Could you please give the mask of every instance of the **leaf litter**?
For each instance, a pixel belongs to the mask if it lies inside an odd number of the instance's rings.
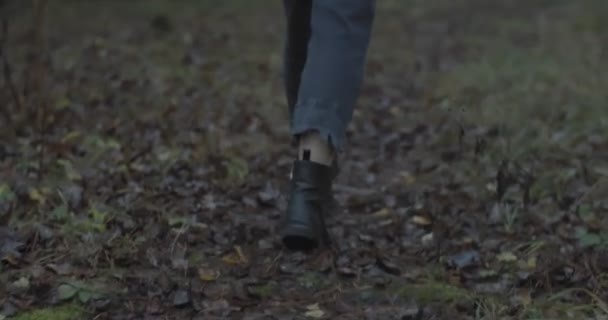
[[[155,0],[149,6],[136,2],[107,4],[53,3],[48,7],[49,65],[45,114],[34,115],[35,97],[25,95],[15,104],[6,81],[0,83],[0,98],[5,99],[9,117],[1,116],[4,137],[0,150],[0,279],[0,317],[36,315],[62,301],[82,306],[88,317],[98,319],[247,317],[251,318],[438,319],[553,317],[566,309],[574,319],[605,317],[608,297],[605,177],[608,141],[597,119],[605,118],[604,91],[599,90],[608,66],[593,54],[602,50],[577,35],[581,32],[599,40],[608,27],[597,14],[604,4],[593,1],[575,4],[497,1],[495,7],[479,6],[476,0],[401,3],[394,1],[381,2],[361,98],[348,133],[350,141],[336,186],[337,212],[327,221],[336,245],[328,250],[307,255],[285,251],[276,236],[292,157],[280,78],[282,9],[279,4],[260,6],[240,1],[176,5],[169,1]],[[3,52],[20,87],[33,62],[23,59],[30,49],[28,13],[17,5]],[[94,10],[97,14],[88,21],[73,21],[74,11],[87,16]],[[582,101],[589,101],[588,108],[575,108]],[[538,35],[538,20],[547,25]],[[245,27],[236,27],[237,17]]]

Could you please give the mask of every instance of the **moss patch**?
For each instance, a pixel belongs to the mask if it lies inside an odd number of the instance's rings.
[[[276,282],[274,281],[267,282],[269,283],[253,286],[250,289],[250,293],[254,295],[259,297],[260,299],[265,300],[269,298],[277,292],[278,286]]]
[[[476,296],[465,289],[444,283],[438,282],[426,282],[424,283],[401,285],[392,289],[400,297],[408,299],[414,299],[423,304],[436,302],[449,303],[466,303],[473,302]]]
[[[82,319],[85,313],[81,307],[71,304],[55,307],[43,308],[29,311],[19,314],[15,317],[11,319],[18,320],[73,320]]]

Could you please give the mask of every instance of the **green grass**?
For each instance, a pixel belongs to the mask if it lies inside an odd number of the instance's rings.
[[[603,43],[600,35],[608,30],[608,23],[600,19],[601,11],[593,11],[594,6],[601,6],[600,2],[588,1],[582,3],[558,2],[545,11],[525,16],[526,18],[512,17],[500,18],[482,22],[493,33],[487,34],[470,30],[461,37],[471,53],[450,70],[435,77],[434,95],[445,99],[443,103],[455,109],[463,110],[461,118],[467,125],[501,127],[503,141],[496,145],[503,155],[508,154],[514,158],[520,158],[548,151],[564,153],[572,150],[568,149],[592,133],[600,132],[608,123],[608,111],[605,107],[608,102],[608,62],[601,57]],[[525,42],[517,38],[530,39]]]

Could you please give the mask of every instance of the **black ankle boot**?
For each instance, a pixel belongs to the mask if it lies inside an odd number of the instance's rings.
[[[333,179],[337,173],[337,165],[328,166],[310,161],[298,160],[294,162],[290,187],[289,198],[282,235],[282,241],[287,248],[294,250],[311,250],[321,245],[329,244],[329,237],[325,223],[325,218],[329,213],[333,198],[331,187]]]

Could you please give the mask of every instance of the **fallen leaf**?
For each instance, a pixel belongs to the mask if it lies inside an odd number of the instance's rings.
[[[199,268],[198,271],[199,278],[203,281],[213,281],[219,278],[221,274],[220,271],[208,268]]]
[[[403,171],[399,173],[403,183],[407,186],[409,186],[415,183],[416,179],[414,175],[407,171]]]
[[[182,257],[175,257],[171,259],[172,268],[173,267],[174,269],[183,270],[187,270],[189,265],[189,264],[188,260]]]
[[[602,239],[599,235],[594,233],[590,233],[583,229],[578,229],[576,233],[577,239],[578,237],[579,242],[582,247],[591,247],[596,246],[602,243]]]
[[[62,284],[58,287],[57,291],[58,297],[61,300],[68,300],[72,298],[78,292],[77,288],[69,284]]]
[[[57,162],[64,167],[65,174],[68,179],[72,181],[78,181],[82,180],[82,176],[81,175],[74,167],[71,161],[63,159],[61,159],[57,160]]]
[[[267,205],[273,205],[275,200],[279,197],[280,193],[279,191],[274,188],[273,187],[270,183],[267,183],[264,189],[258,193],[258,199],[262,204]]]
[[[182,307],[190,303],[190,295],[188,291],[181,289],[177,290],[174,294],[173,301],[173,305],[177,307]]]
[[[351,268],[347,267],[339,267],[337,270],[338,274],[339,274],[346,277],[355,277],[357,274],[357,272]]]
[[[235,252],[229,254],[223,257],[222,260],[223,261],[228,264],[235,265],[242,264],[246,264],[248,263],[248,259],[243,253],[241,248],[237,245],[238,246],[234,246]]]
[[[533,300],[532,299],[530,290],[526,289],[520,289],[514,297],[513,297],[516,302],[518,302],[524,306],[527,306],[531,304]]]
[[[64,276],[68,275],[72,273],[72,265],[69,263],[63,263],[61,264],[51,264],[47,265],[47,267],[57,274],[63,276]]]
[[[29,279],[25,277],[22,277],[17,280],[7,285],[6,288],[9,293],[13,295],[17,295],[26,293],[29,289],[30,287],[30,283]]]
[[[512,262],[517,261],[517,256],[516,256],[511,252],[502,252],[496,257],[498,261],[503,262]]]
[[[385,257],[378,256],[376,261],[379,268],[386,272],[390,274],[396,275],[400,275],[401,271],[399,267],[394,263],[387,258]]]
[[[448,265],[452,267],[460,269],[475,265],[480,262],[480,257],[479,252],[473,250],[469,250],[450,256],[448,259]]]
[[[489,269],[483,269],[478,272],[478,277],[482,279],[487,278],[489,278],[497,276],[498,274],[495,270]]]
[[[15,193],[12,190],[8,184],[4,183],[3,183],[1,184],[0,185],[0,203],[14,201],[16,197]]]
[[[503,281],[502,279],[497,281],[491,282],[485,282],[477,283],[473,284],[473,288],[476,292],[486,294],[495,294],[502,293],[506,291],[509,285],[508,281]]]
[[[421,241],[423,245],[428,245],[432,243],[434,239],[434,235],[433,232],[429,232],[431,233],[428,233],[423,236],[422,235]]]
[[[13,265],[17,265],[18,261],[22,256],[20,251],[24,246],[25,244],[17,239],[17,235],[13,232],[7,228],[0,227],[0,242],[2,243],[0,246],[0,262],[7,262]]]
[[[383,208],[373,213],[372,216],[377,217],[383,217],[387,216],[391,214],[391,210],[388,208]]]
[[[359,239],[364,242],[371,243],[373,243],[374,239],[372,236],[364,234],[359,234]]]
[[[13,287],[26,290],[30,287],[30,283],[29,279],[25,277],[22,277],[17,280],[18,281],[13,282]]]
[[[78,300],[83,303],[87,303],[92,297],[92,293],[86,290],[82,290],[78,292]]]
[[[35,201],[39,203],[40,204],[45,204],[47,199],[44,191],[39,190],[36,188],[32,188],[31,190],[30,188],[29,195],[30,199]]]
[[[431,220],[424,216],[416,215],[411,218],[411,222],[414,224],[421,226],[427,226],[432,224]]]
[[[307,306],[307,310],[304,315],[307,317],[312,318],[319,319],[323,317],[325,313],[323,310],[321,310],[318,304],[319,303],[317,303]]]

